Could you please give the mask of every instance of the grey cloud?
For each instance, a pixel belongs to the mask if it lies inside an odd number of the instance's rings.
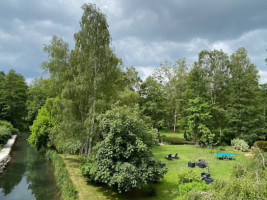
[[[262,80],[266,80],[267,76],[265,63],[267,40],[267,14],[266,10],[267,1],[260,0],[190,0],[93,0],[107,16],[111,34],[113,41],[112,45],[117,55],[122,58],[126,66],[133,65],[137,67],[142,77],[146,77],[152,71],[153,67],[157,67],[166,60],[172,61],[186,57],[189,63],[196,61],[199,52],[204,49],[222,49],[229,54],[241,46],[247,48],[252,60],[259,68],[263,76]],[[85,1],[81,0],[14,0],[10,1],[0,0],[0,70],[4,69],[6,71],[12,68],[26,76],[27,80],[41,75],[40,63],[48,57],[42,52],[43,44],[47,44],[53,34],[61,37],[73,47],[73,34],[79,30],[79,21],[82,13],[81,6]]]

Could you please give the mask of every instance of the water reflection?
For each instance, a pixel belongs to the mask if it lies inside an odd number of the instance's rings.
[[[24,135],[19,138],[14,147],[12,151],[12,160],[8,167],[0,177],[0,199],[3,200],[42,200],[53,200],[60,199],[59,190],[58,192],[53,174],[54,174],[53,167],[38,153],[30,147],[26,139],[27,135]]]

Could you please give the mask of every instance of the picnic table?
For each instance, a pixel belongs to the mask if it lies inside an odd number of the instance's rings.
[[[227,160],[231,157],[234,157],[235,155],[231,153],[215,153],[215,154],[219,160],[221,157],[223,160]]]

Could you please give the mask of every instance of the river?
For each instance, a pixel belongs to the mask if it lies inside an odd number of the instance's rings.
[[[49,162],[45,160],[44,156],[37,152],[28,144],[27,139],[28,135],[24,133],[18,138],[12,150],[11,156],[12,160],[4,171],[2,175],[0,175],[0,200],[56,200],[61,199],[61,195],[56,185],[53,166]]]

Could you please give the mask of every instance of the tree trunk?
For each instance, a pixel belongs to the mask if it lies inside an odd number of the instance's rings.
[[[174,134],[176,131],[176,121],[177,119],[176,110],[175,108],[174,121]]]
[[[159,128],[157,128],[158,136],[158,140],[160,144],[162,142],[159,131]]]

